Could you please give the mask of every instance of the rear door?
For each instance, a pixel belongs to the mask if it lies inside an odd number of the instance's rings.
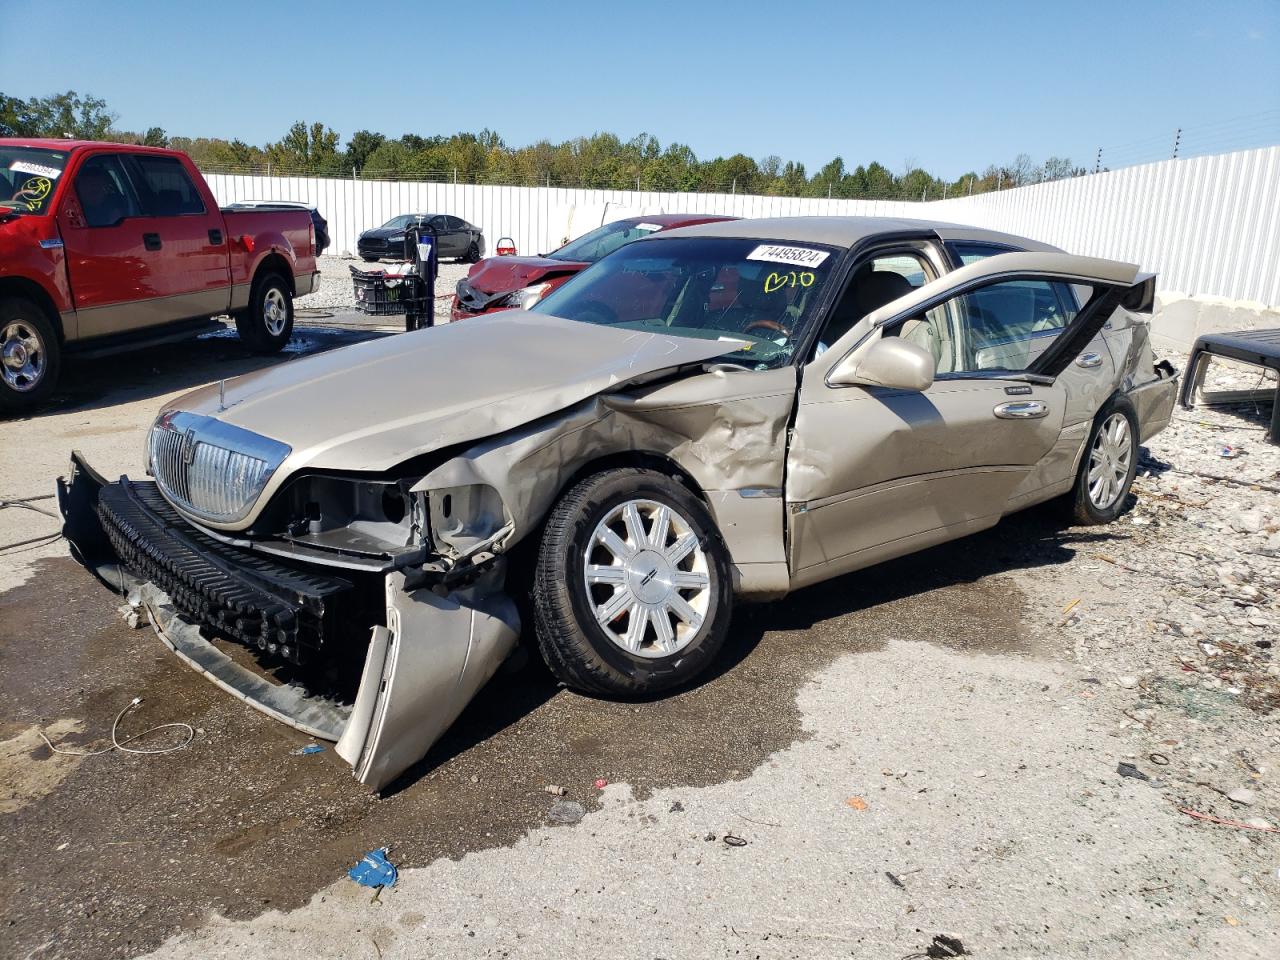
[[[438,244],[438,257],[456,257],[460,255],[458,248],[459,244],[458,231],[450,228],[449,223],[449,218],[443,215],[438,215],[431,219],[430,224],[436,232]]]
[[[797,586],[995,524],[1014,498],[1030,495],[1069,476],[1079,439],[1066,421],[1074,394],[1063,372],[1077,359],[1136,282],[1136,266],[1054,253],[1010,253],[974,263],[923,286],[866,316],[804,369],[788,464],[787,496],[791,518],[790,561]],[[935,382],[923,392],[831,384],[828,377],[843,360],[855,358],[884,336],[901,336],[929,350],[935,357]],[[1077,312],[1063,313],[1062,289],[1073,283],[1089,291],[1089,302]]]
[[[206,200],[179,157],[164,155],[134,154],[124,158],[142,206],[143,216],[140,221],[153,262],[153,281],[167,301],[165,312],[171,320],[205,317],[225,311],[228,307],[231,280],[229,270],[228,239],[224,234],[222,216],[210,199]]]

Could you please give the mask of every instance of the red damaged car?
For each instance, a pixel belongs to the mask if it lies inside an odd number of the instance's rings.
[[[725,216],[685,213],[681,214],[660,214],[622,219],[599,227],[544,256],[499,256],[486,259],[472,266],[467,276],[458,282],[452,305],[451,319],[456,320],[512,308],[528,308],[574,275],[625,244],[655,232],[714,221],[738,219]]]

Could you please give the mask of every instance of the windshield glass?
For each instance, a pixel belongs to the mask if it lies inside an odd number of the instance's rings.
[[[572,241],[547,256],[564,261],[594,263],[626,244],[662,229],[662,225],[628,220],[607,224]]]
[[[532,311],[586,323],[662,331],[672,335],[709,339],[739,338],[750,342],[747,348],[726,354],[726,358],[757,369],[780,367],[791,361],[814,315],[815,309],[838,255],[834,249],[820,245],[731,238],[667,238],[631,244],[600,261],[533,306]]]
[[[393,218],[382,225],[381,229],[401,229],[409,225],[415,219],[413,215],[402,215]]]
[[[44,215],[50,212],[50,203],[57,180],[61,176],[67,160],[66,152],[0,144],[0,210],[25,214]]]

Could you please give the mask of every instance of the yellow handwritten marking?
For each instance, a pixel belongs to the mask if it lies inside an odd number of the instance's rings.
[[[25,201],[28,209],[32,211],[38,210],[52,191],[52,181],[45,177],[33,177],[25,182],[13,199]]]
[[[766,277],[763,287],[765,293],[770,293],[787,286],[794,287],[798,285],[802,287],[812,286],[815,281],[815,274],[809,271],[802,272],[790,271],[783,273],[775,272],[771,273]]]

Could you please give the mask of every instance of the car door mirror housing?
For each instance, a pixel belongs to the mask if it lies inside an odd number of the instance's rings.
[[[898,337],[883,337],[859,355],[855,353],[844,358],[833,368],[827,378],[827,383],[832,386],[868,386],[921,392],[929,388],[934,381],[935,359],[929,351],[916,344]]]

